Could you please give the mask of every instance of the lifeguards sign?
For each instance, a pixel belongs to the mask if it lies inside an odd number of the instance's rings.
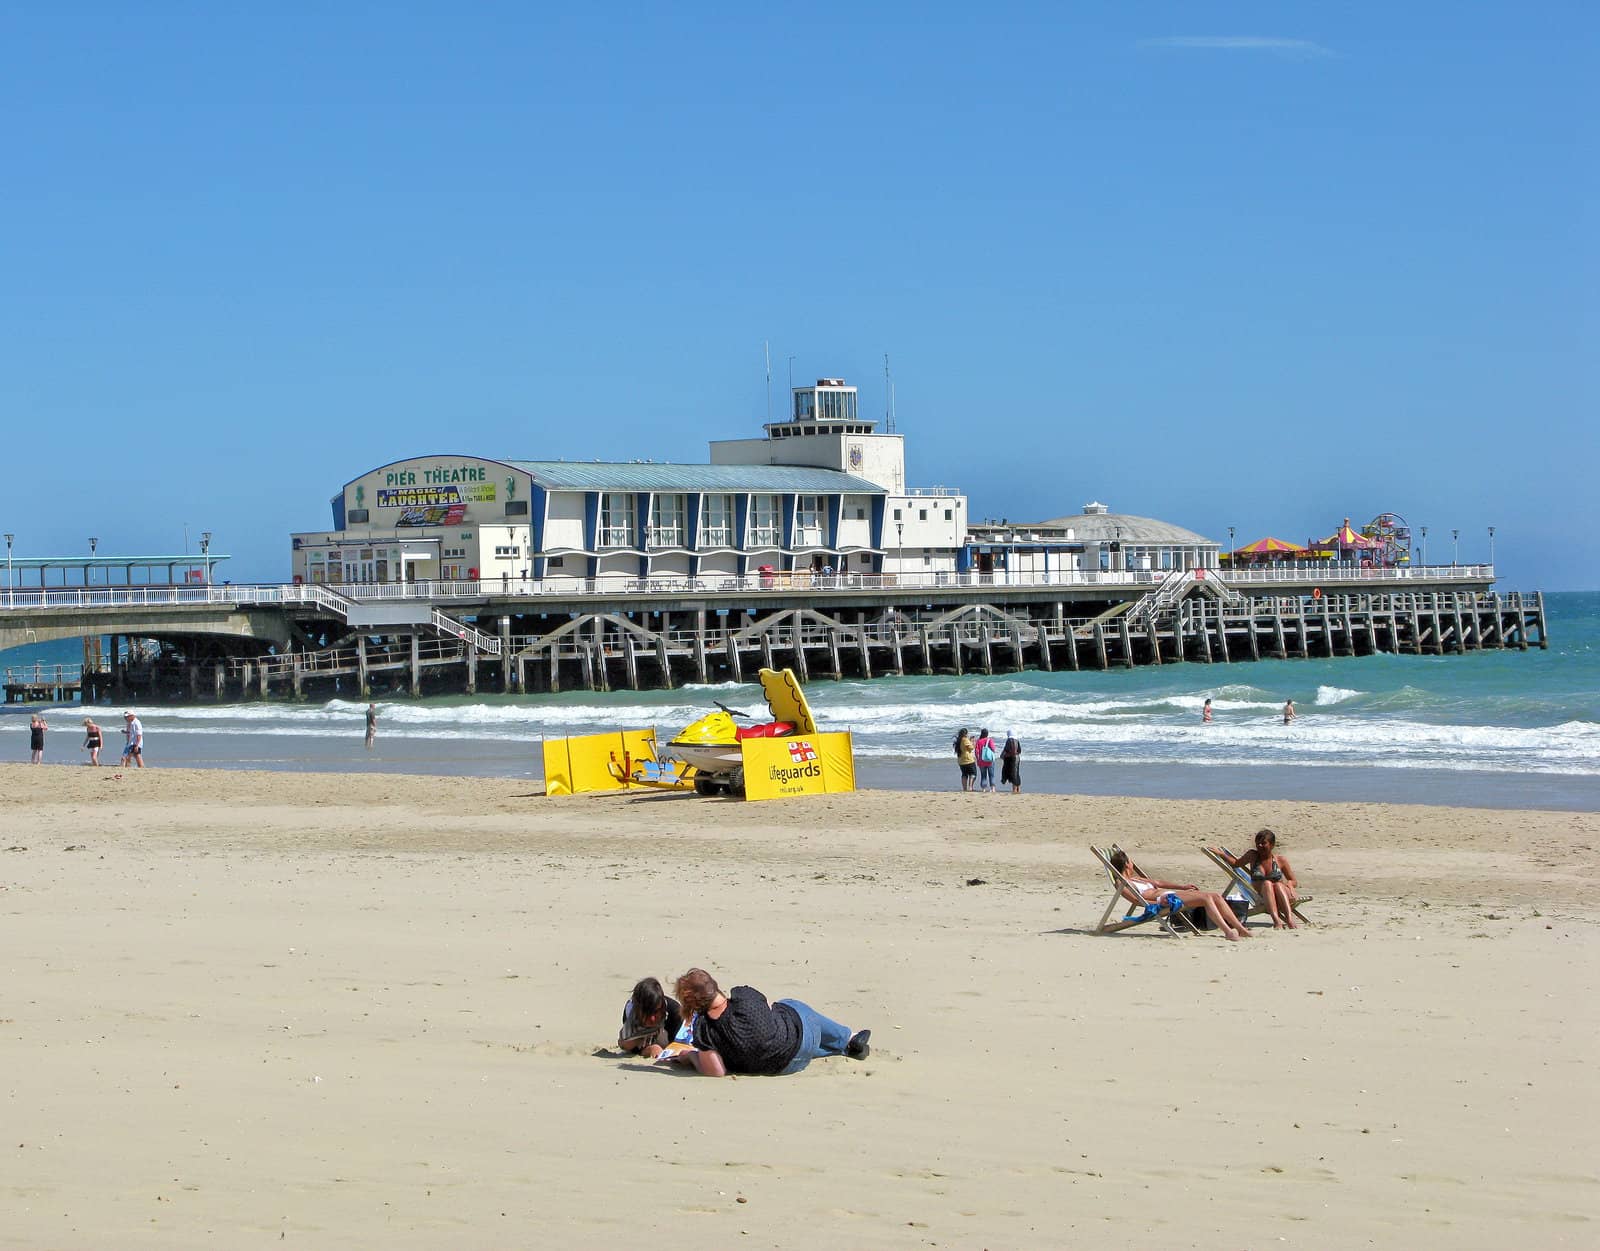
[[[751,801],[854,791],[855,787],[852,738],[848,731],[783,737],[745,739],[741,741],[746,797]]]

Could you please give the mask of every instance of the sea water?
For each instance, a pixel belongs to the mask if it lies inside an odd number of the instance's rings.
[[[961,727],[1016,734],[1023,744],[1025,789],[1080,793],[1223,798],[1324,799],[1600,810],[1600,592],[1547,595],[1550,650],[1488,651],[1440,657],[1401,655],[985,676],[888,677],[867,681],[812,680],[806,691],[821,726],[852,731],[862,786],[956,788],[952,738]],[[754,684],[727,684],[670,691],[381,698],[376,746],[363,747],[365,701],[343,698],[301,703],[141,706],[149,765],[406,772],[540,778],[540,739],[624,727],[656,726],[663,741],[718,700],[765,718],[764,704]],[[81,762],[81,709],[52,709],[47,761]],[[28,710],[13,706],[0,715],[0,756],[25,761]],[[72,641],[0,654],[0,664],[75,662],[80,645]],[[121,708],[94,710],[114,761],[120,744]],[[1286,727],[1280,710],[1291,697],[1300,715]],[[1213,699],[1213,723],[1201,723],[1205,698]]]

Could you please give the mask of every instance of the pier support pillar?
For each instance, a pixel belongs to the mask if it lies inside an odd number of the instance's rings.
[[[873,675],[867,631],[865,625],[857,625],[855,632],[855,637],[859,648],[861,676],[865,679],[871,679]]]
[[[1215,624],[1218,650],[1224,663],[1231,663],[1227,635],[1227,630],[1221,607],[1219,606]]]
[[[708,668],[705,644],[705,632],[703,628],[696,631],[694,639],[694,660],[696,668],[697,679],[700,684],[705,684],[709,681]]]
[[[903,654],[898,620],[890,624],[893,656],[895,670],[898,676],[905,676],[905,671]]]
[[[831,625],[828,629],[828,645],[833,677],[836,681],[842,679],[842,673],[838,641],[838,632],[837,627]]]
[[[675,689],[671,671],[669,646],[665,629],[656,637],[656,652],[664,689]],[[697,634],[697,639],[701,636]]]
[[[191,663],[187,668],[189,695],[191,702],[198,702],[199,694],[199,666]]]
[[[1104,670],[1108,668],[1108,661],[1103,624],[1097,621],[1093,625],[1093,638],[1097,662],[1100,669]]]
[[[725,633],[724,649],[726,657],[735,682],[742,682],[742,659],[740,654],[738,642],[731,628]]]
[[[626,632],[623,636],[623,644],[625,669],[630,689],[639,690],[636,649],[633,636]]]
[[[1156,622],[1153,615],[1147,620],[1146,631],[1147,637],[1151,652],[1153,665],[1159,666],[1163,664],[1163,659],[1161,655],[1161,642]]]
[[[1119,637],[1123,667],[1134,668],[1134,660],[1131,634],[1126,612],[1118,617]]]
[[[1197,623],[1196,633],[1201,645],[1202,656],[1205,663],[1209,664],[1214,662],[1209,629],[1204,617],[1203,607],[1200,611],[1200,619]]]
[[[257,666],[258,693],[260,699],[265,700],[269,698],[269,682],[268,671],[270,666],[264,661]]]
[[[1024,655],[1020,627],[1014,626],[1011,633],[1011,640],[1014,659],[1014,672],[1022,672],[1025,668]]]
[[[1080,670],[1080,658],[1078,654],[1079,637],[1075,628],[1067,627],[1064,632],[1064,638],[1067,645],[1066,654],[1069,670],[1076,672]]]
[[[226,671],[224,663],[218,662],[213,667],[213,695],[219,702],[225,698],[226,690]]]
[[[952,621],[949,628],[949,632],[953,670],[956,676],[961,676],[963,672],[959,626]]]
[[[410,691],[413,698],[421,697],[420,679],[420,657],[419,638],[417,633],[414,629],[409,636],[409,673]]]
[[[934,670],[932,659],[932,649],[929,629],[926,623],[921,623],[919,627],[920,644],[922,657],[923,673],[929,675],[933,674]]]
[[[359,693],[362,698],[368,698],[370,694],[370,686],[366,636],[362,634],[357,634],[357,665],[358,687]]]
[[[1544,600],[1542,591],[1537,591],[1535,595],[1536,601],[1536,622],[1538,633],[1538,645],[1541,650],[1548,650],[1548,641],[1546,625],[1546,614]]]
[[[809,681],[809,672],[803,633],[803,624],[801,614],[797,609],[791,616],[791,627],[793,634],[794,652],[797,672],[802,682]]]
[[[549,681],[548,688],[551,693],[559,693],[561,689],[561,680],[559,650],[559,643],[553,643],[549,649]]]
[[[475,644],[469,640],[463,640],[462,644],[465,667],[465,682],[467,694],[476,694],[478,687],[477,681],[478,655]]]
[[[296,652],[292,655],[291,662],[292,668],[291,679],[293,696],[297,701],[304,698],[304,653]]]
[[[514,688],[517,694],[525,694],[527,689],[526,676],[526,656],[520,652],[513,660],[514,672]]]
[[[760,642],[764,667],[771,669],[775,668],[773,657],[773,653],[770,630],[764,630],[760,637]],[[837,652],[835,647],[836,679],[839,675],[837,671]]]
[[[993,667],[990,635],[988,625],[985,623],[980,626],[979,636],[980,652],[983,672],[987,675],[993,675]]]
[[[499,634],[503,692],[511,692],[513,685],[513,672],[514,664],[510,639],[510,616],[501,616],[499,624]]]
[[[589,690],[593,691],[598,689],[595,678],[595,664],[594,647],[592,643],[585,643],[581,650],[581,660],[586,684]]]

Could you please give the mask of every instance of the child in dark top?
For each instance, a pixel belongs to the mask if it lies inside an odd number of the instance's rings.
[[[866,1059],[870,1053],[870,1030],[856,1032],[827,1018],[800,1001],[789,999],[771,1003],[756,989],[741,985],[725,995],[708,972],[693,968],[677,980],[676,989],[685,1009],[695,1016],[694,1037],[695,1049],[669,1057],[675,1062],[693,1065],[702,1075],[784,1075],[799,1072],[814,1058],[843,1055],[856,1059]]]
[[[640,1054],[652,1059],[660,1056],[682,1027],[683,1017],[679,1003],[666,995],[658,978],[648,977],[638,982],[624,1008],[617,1046],[623,1051]]]

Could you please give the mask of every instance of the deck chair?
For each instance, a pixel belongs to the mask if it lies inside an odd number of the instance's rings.
[[[1091,845],[1090,849],[1107,875],[1112,889],[1112,895],[1095,929],[1095,933],[1106,934],[1114,933],[1153,921],[1166,934],[1199,933],[1198,929],[1182,909],[1172,910],[1161,906],[1134,902],[1123,892],[1125,888],[1133,894],[1137,894],[1111,863],[1111,854],[1120,849],[1113,844],[1105,849]],[[1119,919],[1112,920],[1120,907],[1122,914]]]
[[[1247,870],[1230,865],[1225,857],[1215,854],[1210,848],[1202,846],[1201,850],[1219,869],[1228,875],[1229,881],[1221,891],[1225,899],[1242,899],[1248,904],[1244,919],[1259,914],[1269,914],[1269,910]],[[1308,925],[1313,923],[1300,911],[1300,905],[1314,900],[1311,895],[1301,895],[1291,909],[1300,922]],[[1224,846],[1219,849],[1226,855],[1231,856],[1231,851]]]

